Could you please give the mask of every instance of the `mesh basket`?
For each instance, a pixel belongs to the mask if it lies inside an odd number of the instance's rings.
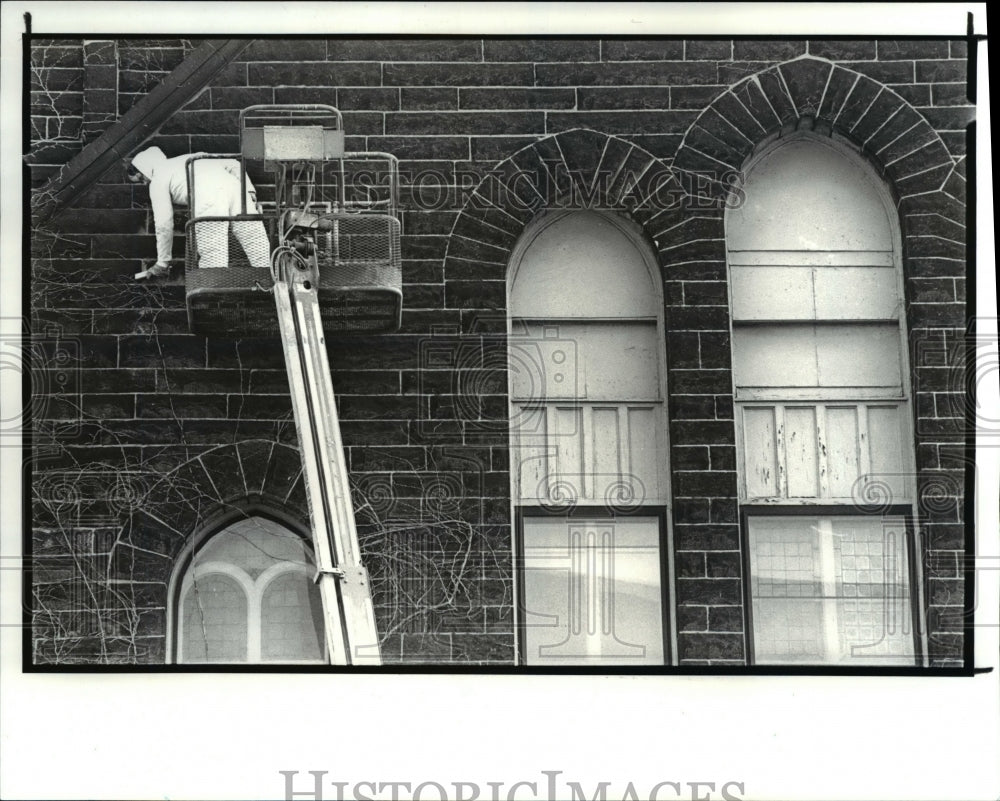
[[[315,242],[318,268],[318,299],[325,332],[329,334],[387,332],[399,328],[402,302],[399,221],[392,216],[368,214],[325,214],[313,220],[311,225],[299,227]],[[215,236],[218,229],[211,226],[220,222],[249,222],[245,217],[233,218],[201,218],[190,221],[187,227],[186,291],[189,322],[192,331],[208,335],[277,336],[278,328],[270,271],[254,267],[258,253],[252,246],[248,255],[233,230],[229,232],[229,268],[213,269],[199,266],[199,242],[206,244],[206,229]]]
[[[196,269],[241,268],[256,268],[262,271],[268,271],[270,263],[270,254],[273,248],[275,223],[274,218],[261,215],[239,215],[232,217],[201,217],[190,220],[186,226],[185,270],[189,273]]]
[[[337,287],[368,287],[393,285],[399,288],[401,280],[400,267],[400,225],[397,219],[388,215],[372,214],[331,213],[321,215],[304,227],[313,237],[317,247],[317,258],[321,272],[321,280]]]

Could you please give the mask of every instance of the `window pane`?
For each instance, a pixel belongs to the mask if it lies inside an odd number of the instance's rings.
[[[737,418],[741,434],[741,496],[750,502],[774,498],[830,499],[839,502],[900,503],[909,498],[907,462],[903,447],[903,404],[850,403],[780,404],[747,403],[737,406]]]
[[[777,464],[777,432],[774,407],[752,407],[743,409],[744,460],[745,464],[744,477],[747,498],[777,497],[780,492]]]
[[[816,318],[821,319],[897,319],[901,311],[898,295],[897,272],[891,267],[827,267],[814,270]],[[851,291],[845,292],[843,287],[851,287]]]
[[[812,406],[797,407],[787,406],[784,411],[787,493],[787,497],[817,497],[819,493],[819,471],[818,467],[819,451],[816,408]]]
[[[901,519],[832,518],[831,522],[835,562],[835,578],[840,589],[837,613],[843,658],[857,662],[912,664],[914,655],[905,527]]]
[[[245,592],[235,580],[225,575],[213,573],[194,579],[184,595],[182,627],[182,659],[186,662],[247,662],[247,598]]]
[[[748,321],[859,320],[897,319],[899,311],[896,271],[890,266],[780,266],[764,264],[746,265],[732,264],[731,269],[731,286],[734,320],[738,322]],[[852,291],[844,292],[844,286],[850,286]]]
[[[606,664],[663,664],[662,607],[658,518],[643,517],[600,521],[527,517],[524,523],[524,554],[525,654],[528,665]]]
[[[912,664],[914,656],[905,526],[900,518],[835,517],[831,518],[751,516],[749,526],[751,586],[755,661],[759,664]]]
[[[893,502],[900,502],[910,496],[907,479],[908,474],[906,452],[903,407],[898,405],[871,405],[867,406],[868,440],[872,481],[877,482],[887,489],[891,496]]]
[[[310,581],[308,575],[300,571],[288,571],[270,581],[263,594],[261,613],[261,658],[265,661],[281,661],[322,660],[324,639],[322,605],[318,587]]]
[[[662,404],[549,404],[543,408],[515,407],[512,423],[513,458],[517,469],[519,499],[526,502],[561,503],[574,502],[608,507],[610,513],[645,504],[658,504],[667,502],[666,474],[659,455],[663,453],[664,433]]]
[[[195,552],[188,570],[181,601],[177,659],[182,662],[244,662],[322,660],[325,652],[322,604],[318,590],[309,580],[313,570],[311,556],[304,539],[280,524],[259,516],[252,516],[236,521],[202,543]]]
[[[196,554],[196,564],[212,561],[225,562],[244,571],[254,579],[270,567],[279,562],[306,566],[309,562],[304,540],[293,532],[281,525],[265,518],[255,516],[237,521],[211,538]]]
[[[857,405],[849,406],[830,406],[826,408],[826,446],[827,450],[829,495],[833,497],[850,498],[859,474],[859,455],[860,443]]]
[[[658,407],[635,408],[626,408],[628,452],[622,462],[627,465],[627,473],[624,480],[633,497],[644,503],[668,503],[667,472],[666,460],[662,455],[665,451],[665,437],[663,417]]]

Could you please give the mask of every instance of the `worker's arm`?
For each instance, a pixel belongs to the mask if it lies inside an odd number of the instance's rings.
[[[173,205],[167,180],[155,180],[151,182],[149,189],[154,221],[154,225],[157,247],[157,265],[169,266],[172,256],[174,229],[174,218]]]

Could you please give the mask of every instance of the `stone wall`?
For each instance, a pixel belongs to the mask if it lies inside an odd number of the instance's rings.
[[[805,127],[849,139],[884,174],[898,201],[902,227],[932,665],[955,666],[962,656],[965,279],[965,125],[973,117],[966,90],[965,41],[875,41],[412,39],[257,39],[148,140],[168,153],[238,151],[238,110],[255,103],[327,103],[343,110],[348,149],[389,151],[401,159],[404,324],[395,335],[328,340],[363,545],[372,575],[386,661],[506,665],[515,661],[505,346],[506,266],[519,234],[540,208],[599,205],[637,221],[658,253],[665,297],[679,663],[743,665],[746,655],[723,213],[727,180],[759,146],[782,131]],[[34,234],[31,293],[36,362],[34,556],[36,661],[164,661],[169,578],[177,556],[193,533],[233,512],[272,507],[302,520],[305,506],[282,354],[277,341],[208,339],[188,332],[181,270],[157,285],[135,284],[130,276],[156,254],[146,190],[127,183],[120,163]],[[37,188],[171,72],[191,49],[192,42],[37,40],[33,44],[31,181]],[[183,253],[183,215],[178,215],[175,254]],[[655,180],[679,201],[664,207]]]

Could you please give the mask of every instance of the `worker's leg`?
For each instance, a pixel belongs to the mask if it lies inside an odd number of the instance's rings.
[[[259,268],[268,268],[270,260],[270,244],[263,223],[259,221],[238,221],[233,223],[233,230],[236,237],[245,252],[252,267]]]
[[[209,160],[197,162],[195,169],[195,207],[193,211],[194,218],[213,217],[226,218],[232,215],[230,205],[232,179],[221,166]],[[227,218],[217,220],[196,222],[195,229],[199,257],[198,266],[202,268],[221,268],[229,266],[228,240],[229,224]]]
[[[228,261],[228,220],[202,221],[195,223],[195,232],[199,258],[198,263],[198,268],[220,268],[229,266]]]
[[[245,252],[252,267],[259,268],[268,268],[270,263],[270,244],[263,221],[233,221],[233,232]],[[256,191],[248,176],[246,183],[245,207],[247,214],[256,214],[258,210],[257,203]]]

